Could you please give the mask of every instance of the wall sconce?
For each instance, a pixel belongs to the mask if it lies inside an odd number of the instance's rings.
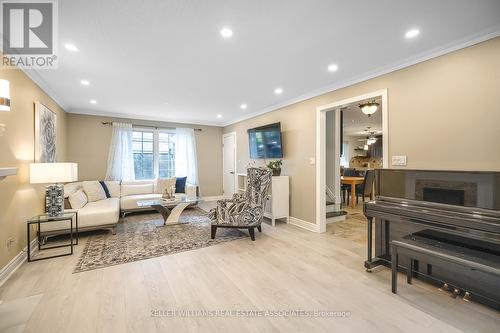
[[[9,81],[2,79],[0,79],[0,111],[10,111],[10,86]]]

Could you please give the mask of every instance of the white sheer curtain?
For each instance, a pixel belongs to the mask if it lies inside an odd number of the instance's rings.
[[[111,141],[108,158],[108,162],[106,176],[106,180],[119,180],[117,181],[126,180],[133,180],[135,177],[133,152],[132,149],[132,139],[133,131],[132,124],[128,123],[121,123],[113,122],[113,129]]]
[[[194,129],[190,128],[176,128],[175,145],[175,169],[176,177],[182,177],[187,176],[187,182],[191,184],[198,185],[197,153],[196,148],[196,143]]]

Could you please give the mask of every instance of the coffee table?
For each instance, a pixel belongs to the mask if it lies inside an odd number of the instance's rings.
[[[169,225],[184,224],[189,222],[180,222],[179,218],[184,209],[188,207],[197,205],[201,198],[195,197],[191,198],[187,197],[181,197],[183,198],[167,199],[162,199],[148,200],[138,201],[137,204],[140,207],[145,208],[149,207],[155,210],[162,215],[164,221],[163,224],[156,226],[164,226]]]

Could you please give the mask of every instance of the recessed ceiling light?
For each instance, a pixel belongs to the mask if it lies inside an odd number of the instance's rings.
[[[228,39],[232,37],[233,33],[233,32],[230,28],[226,27],[224,27],[220,30],[220,34],[224,39]]]
[[[408,31],[407,31],[405,35],[405,37],[408,39],[410,39],[414,38],[418,36],[420,32],[419,29],[412,29]]]
[[[87,80],[81,80],[80,83],[85,86],[89,86],[90,84],[91,83]]]
[[[67,43],[64,45],[66,49],[70,51],[75,52],[79,51],[79,50],[75,45],[70,43]]]
[[[278,88],[275,89],[274,92],[276,95],[279,95],[283,93],[283,89],[278,87]]]
[[[219,114],[218,113],[217,118],[222,118],[222,116],[223,115]]]
[[[242,109],[247,109],[247,104],[241,104],[240,107]]]
[[[92,104],[97,104],[97,101],[93,99],[92,98],[89,102]]]
[[[338,65],[334,64],[330,64],[328,67],[328,71],[330,72],[334,72],[338,70]]]

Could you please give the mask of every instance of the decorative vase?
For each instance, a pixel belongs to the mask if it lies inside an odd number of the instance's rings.
[[[275,168],[273,169],[272,170],[272,175],[275,176],[280,176],[281,174],[281,168]]]

